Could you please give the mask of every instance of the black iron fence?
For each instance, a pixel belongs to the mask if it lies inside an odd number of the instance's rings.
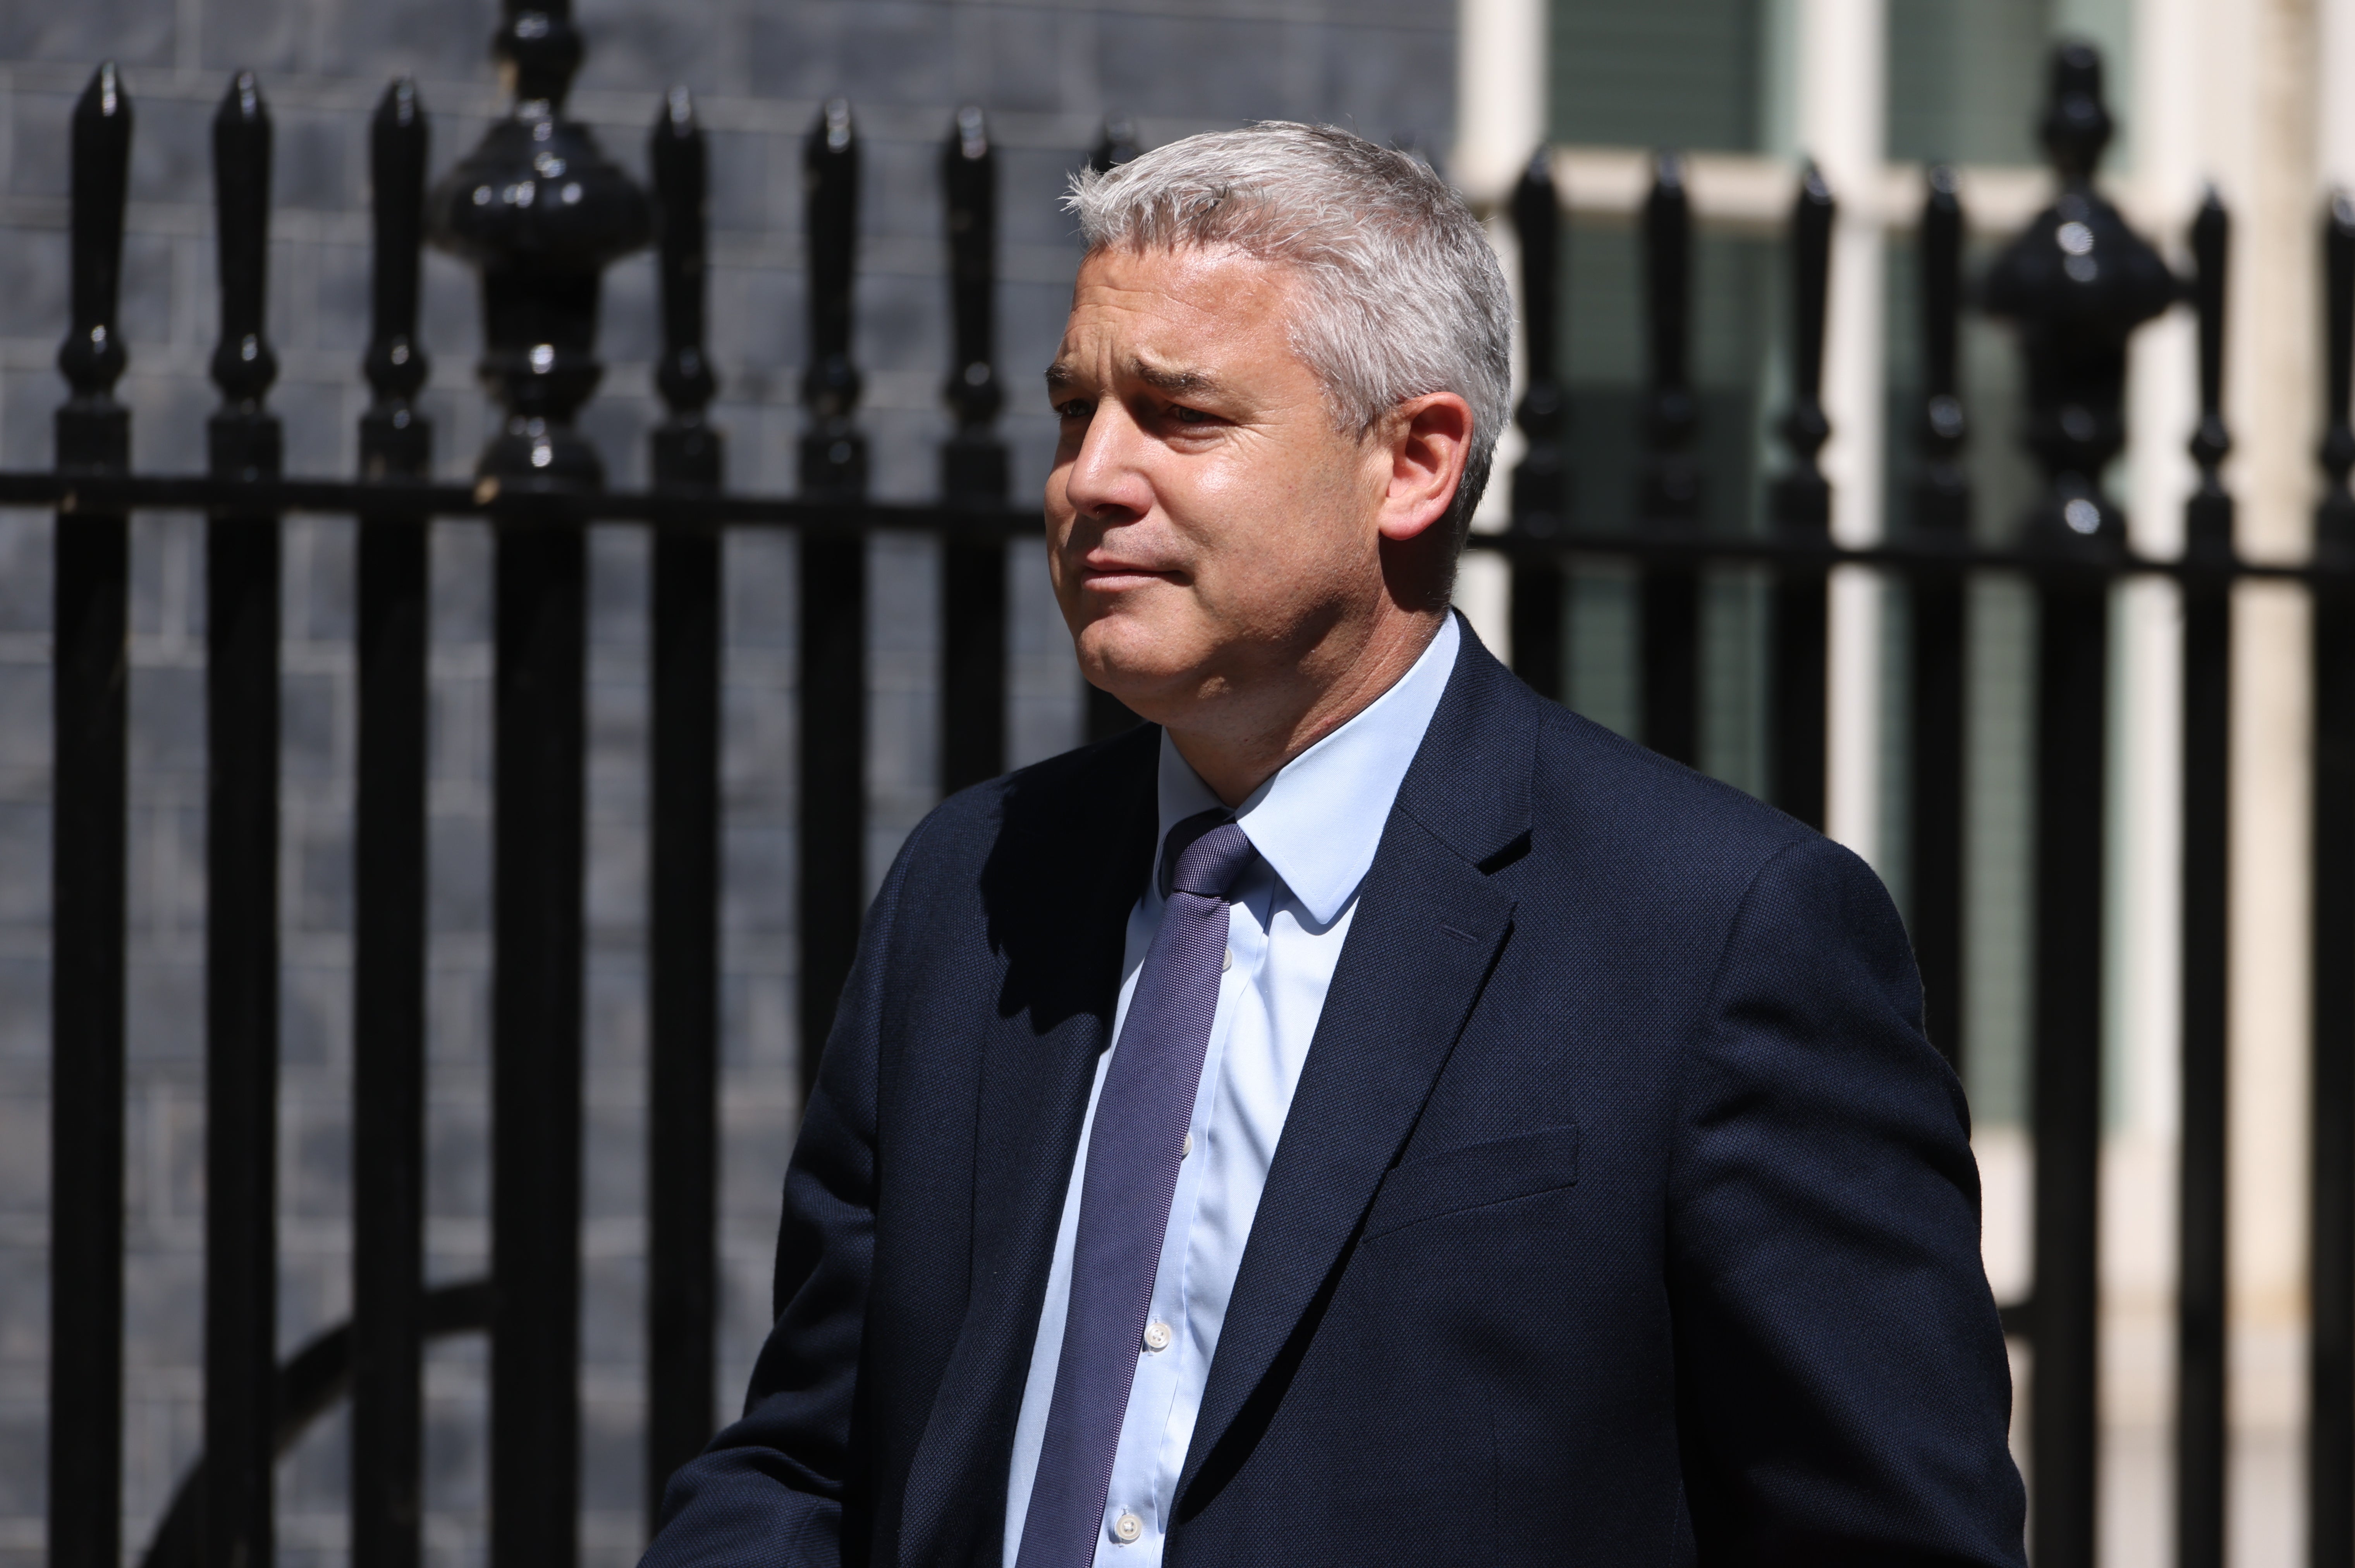
[[[147,508],[206,513],[208,717],[204,1451],[144,1552],[160,1564],[267,1563],[272,1554],[273,1456],[338,1398],[352,1401],[351,1542],[362,1568],[410,1568],[420,1560],[421,1347],[441,1334],[488,1330],[492,1556],[504,1568],[575,1561],[581,1170],[584,526],[642,523],[653,530],[647,1495],[709,1435],[714,1421],[719,703],[722,531],[793,528],[800,541],[799,1038],[820,1041],[850,961],[861,911],[867,534],[882,527],[936,535],[943,549],[943,788],[990,776],[1004,763],[1004,554],[1037,512],[1009,497],[993,357],[995,172],[986,123],[961,110],[943,150],[954,347],[944,391],[956,429],[941,452],[941,499],[929,507],[868,501],[851,309],[859,148],[847,104],[829,104],[806,146],[811,343],[799,495],[735,496],[725,485],[704,345],[704,141],[683,92],[661,104],[652,133],[653,192],[644,194],[563,114],[580,44],[564,5],[511,0],[495,48],[515,83],[514,112],[430,192],[426,119],[412,87],[396,82],[371,134],[377,223],[361,475],[355,480],[282,475],[276,416],[266,406],[274,367],[263,315],[272,122],[251,75],[234,80],[213,124],[222,329],[202,477],[129,472],[128,416],[111,389],[126,364],[115,319],[132,104],[103,66],[76,108],[72,133],[72,318],[53,472],[0,474],[0,504],[54,506],[56,560],[49,1557],[59,1568],[119,1568],[123,1258],[127,517]],[[1510,477],[1512,527],[1473,541],[1509,562],[1516,668],[1542,693],[1560,695],[1567,569],[1574,560],[1631,562],[1639,577],[1642,739],[1694,760],[1702,572],[1745,563],[1771,578],[1771,794],[1777,805],[1820,824],[1824,810],[1828,573],[1842,565],[1884,577],[1910,598],[1911,914],[1934,1040],[1951,1054],[1961,1036],[1966,584],[2009,573],[2032,585],[2041,613],[2035,702],[2034,1295],[2006,1312],[2036,1350],[2030,1403],[2036,1559],[2047,1568],[2094,1562],[2107,624],[2114,585],[2134,573],[2171,579],[2184,605],[2182,1072],[2177,1540],[2180,1563],[2222,1563],[2225,1459],[2225,994],[2231,590],[2239,580],[2302,583],[2315,607],[2310,1460],[2312,1561],[2355,1563],[2355,205],[2333,205],[2325,225],[2328,294],[2327,480],[2311,565],[2264,566],[2238,560],[2219,469],[2227,216],[2212,197],[2179,280],[2094,187],[2108,132],[2097,59],[2083,47],[2057,54],[2044,134],[2060,194],[1980,278],[1966,283],[1955,181],[1929,176],[1921,236],[1920,468],[1888,542],[1839,548],[1829,515],[1818,393],[1835,194],[1811,168],[1799,178],[1790,227],[1788,453],[1760,532],[1704,531],[1690,375],[1690,218],[1680,160],[1660,157],[1642,217],[1649,380],[1646,459],[1633,498],[1580,496],[1564,450],[1565,395],[1556,360],[1561,208],[1542,156],[1511,199],[1528,320],[1527,455]],[[280,521],[311,511],[359,518],[353,1317],[281,1365],[275,1358]],[[431,519],[487,518],[496,537],[493,1260],[488,1279],[425,1288],[423,1260],[426,587]],[[2178,560],[2133,556],[2099,476],[2122,448],[2125,348],[2134,328],[2187,298],[2199,317],[2199,485]],[[652,486],[639,494],[603,489],[597,453],[572,418],[593,390],[600,271],[651,239],[658,245],[668,411],[652,437]],[[1967,301],[2018,325],[2043,491],[2014,544],[1980,542],[1964,463],[1955,332]],[[430,239],[480,270],[485,380],[506,411],[470,486],[433,483],[431,429],[412,404],[427,373],[416,333],[420,245]],[[1127,720],[1115,703],[1091,709],[1091,729]],[[1117,161],[1134,143],[1109,131],[1097,157]]]

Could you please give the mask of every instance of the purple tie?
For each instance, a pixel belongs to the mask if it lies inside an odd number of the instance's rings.
[[[1020,1542],[1017,1568],[1088,1568],[1103,1533],[1106,1499],[1219,996],[1230,924],[1226,891],[1255,853],[1247,836],[1220,811],[1193,816],[1171,828],[1164,859],[1167,906],[1141,971],[1098,1101],[1084,1167],[1068,1310],[1046,1430]]]

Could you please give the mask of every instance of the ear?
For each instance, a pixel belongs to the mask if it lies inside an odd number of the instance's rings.
[[[1455,392],[1433,392],[1398,404],[1372,432],[1373,455],[1386,469],[1387,485],[1380,506],[1379,529],[1384,539],[1399,543],[1420,538],[1446,517],[1464,475],[1472,445],[1475,421],[1467,400]]]

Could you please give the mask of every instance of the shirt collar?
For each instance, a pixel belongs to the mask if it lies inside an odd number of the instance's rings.
[[[1444,691],[1462,638],[1453,613],[1409,671],[1365,709],[1282,768],[1247,798],[1233,815],[1255,848],[1320,927],[1337,917],[1369,869],[1393,801]],[[1174,825],[1221,803],[1179,753],[1166,730],[1159,743],[1157,849]]]

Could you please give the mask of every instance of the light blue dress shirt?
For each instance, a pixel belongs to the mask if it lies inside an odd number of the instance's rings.
[[[1375,701],[1260,785],[1234,815],[1259,854],[1231,891],[1230,964],[1223,979],[1121,1436],[1094,1562],[1098,1568],[1151,1568],[1160,1563],[1166,1526],[1248,1234],[1365,878],[1399,787],[1435,710],[1457,656],[1461,635],[1452,613],[1410,671]],[[1014,1568],[1044,1436],[1064,1331],[1086,1156],[1111,1051],[1101,1057],[1068,1186],[1011,1456],[1003,1563]],[[1173,825],[1220,804],[1164,734],[1160,744],[1156,849]],[[1157,877],[1151,877],[1127,921],[1123,979],[1112,1038],[1118,1041],[1140,969],[1163,914]]]

